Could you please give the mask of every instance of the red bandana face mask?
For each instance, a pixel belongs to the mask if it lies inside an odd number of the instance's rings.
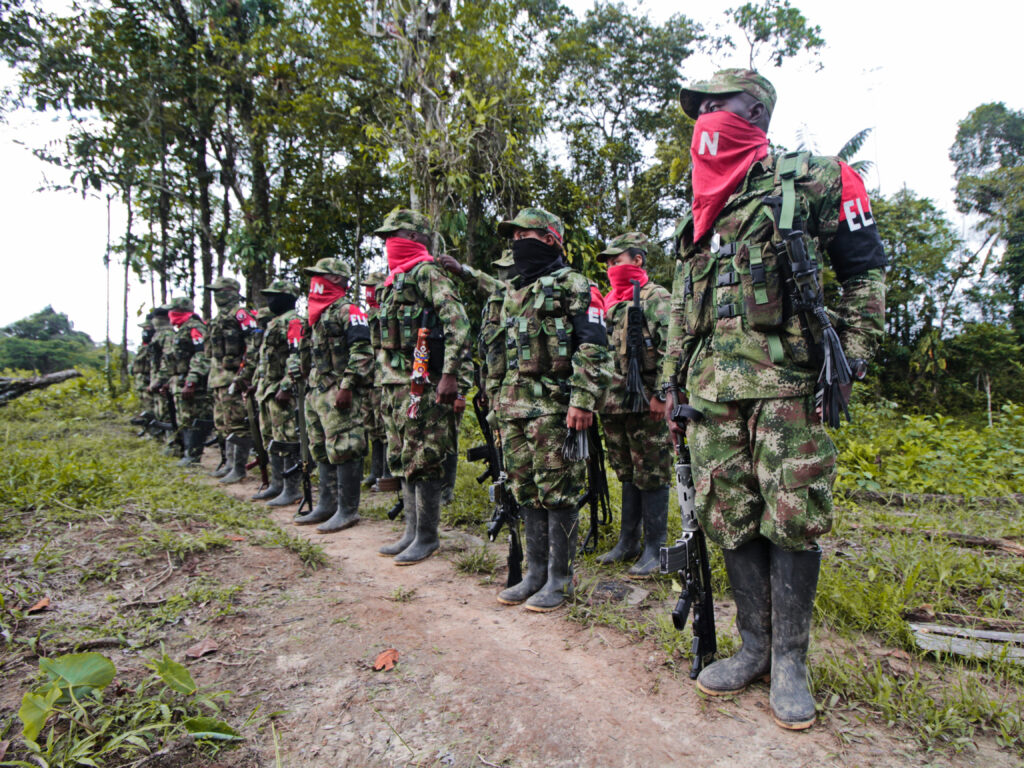
[[[407,271],[420,262],[433,260],[426,247],[414,241],[398,237],[389,237],[386,241],[385,245],[388,261],[389,273],[384,283],[385,287],[391,285],[396,275]]]
[[[768,139],[764,131],[738,115],[725,111],[700,115],[696,121],[691,147],[693,190],[693,242],[698,242],[711,228],[728,199],[736,190],[752,164],[768,155]]]
[[[631,281],[637,280],[641,289],[650,279],[642,266],[630,264],[624,264],[609,267],[607,271],[612,288],[605,298],[604,303],[606,309],[621,301],[631,301],[633,296],[633,286]]]
[[[379,303],[376,298],[376,286],[365,286],[365,293],[367,305],[371,308],[379,308]]]
[[[323,311],[334,302],[345,295],[345,289],[320,276],[315,276],[311,278],[308,300],[308,307],[309,325],[315,325]]]
[[[191,318],[194,313],[190,311],[171,310],[168,314],[171,325],[177,329]]]

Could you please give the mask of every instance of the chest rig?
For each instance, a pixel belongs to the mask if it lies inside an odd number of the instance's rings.
[[[525,288],[509,291],[503,310],[506,339],[506,365],[509,370],[518,370],[521,376],[535,380],[535,394],[539,395],[540,381],[546,381],[562,387],[572,372],[572,345],[571,322],[568,315],[569,301],[562,279],[571,269],[567,267],[539,278]]]
[[[245,351],[245,336],[241,326],[235,316],[239,309],[237,305],[219,312],[216,320],[212,322],[207,342],[210,346],[213,359],[220,361],[226,358],[239,358],[243,356]]]
[[[193,341],[191,332],[194,327],[203,327],[197,320],[194,324],[191,320],[182,325],[175,333],[173,348],[173,367],[175,375],[184,375],[188,373],[190,360],[196,352],[202,351],[202,346],[196,346]]]
[[[325,310],[316,324],[311,327],[311,350],[314,368],[326,379],[322,386],[329,386],[348,367],[349,353],[349,346],[346,328],[339,318],[347,315],[350,311],[350,303],[346,300],[339,300]]]
[[[428,366],[430,381],[439,381],[444,363],[444,335],[439,318],[417,287],[415,276],[430,262],[421,262],[407,272],[399,273],[382,297],[379,317],[381,348],[388,351],[392,368],[411,371],[412,357],[420,327],[428,330],[428,347],[430,355]]]
[[[794,311],[791,299],[793,272],[782,232],[792,231],[798,218],[800,204],[796,191],[796,179],[808,175],[810,152],[787,153],[776,159],[772,190],[762,188],[743,193],[738,200],[731,201],[729,216],[740,217],[742,222],[728,242],[717,232],[712,235],[710,249],[698,251],[682,265],[684,309],[687,335],[707,337],[719,323],[739,317],[748,329],[764,333],[772,363],[778,364],[784,362],[785,354],[780,335]],[[815,253],[813,241],[799,232],[808,258],[802,268],[820,277],[821,265]]]

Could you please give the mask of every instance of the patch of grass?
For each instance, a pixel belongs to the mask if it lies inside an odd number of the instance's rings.
[[[390,595],[388,599],[394,602],[401,603],[410,602],[416,597],[417,591],[415,587],[406,589],[404,586],[398,586]]]
[[[492,551],[483,546],[475,549],[465,551],[459,555],[455,561],[456,569],[461,573],[473,575],[492,575],[496,572],[498,565],[498,558]]]
[[[303,537],[294,535],[283,529],[277,528],[270,531],[255,542],[262,546],[269,547],[281,547],[297,555],[301,561],[307,568],[314,569],[324,566],[328,561],[326,553],[320,546]]]

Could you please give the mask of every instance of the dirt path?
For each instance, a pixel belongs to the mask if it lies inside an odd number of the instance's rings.
[[[662,766],[686,764],[705,766],[949,765],[945,758],[921,755],[911,743],[835,716],[807,733],[788,733],[773,724],[767,706],[767,687],[760,684],[733,700],[709,700],[699,695],[685,675],[663,666],[664,655],[650,642],[637,643],[611,627],[585,628],[559,613],[541,615],[495,602],[497,587],[458,573],[450,558],[465,547],[465,534],[447,532],[439,555],[412,567],[399,567],[375,552],[380,545],[397,537],[399,525],[366,519],[354,528],[328,537],[290,524],[294,508],[273,513],[277,522],[318,542],[330,557],[330,565],[303,579],[268,568],[261,588],[269,594],[259,609],[227,621],[243,645],[259,645],[260,662],[244,669],[220,668],[219,683],[232,683],[241,697],[238,709],[258,704],[287,712],[277,720],[277,737],[283,766],[445,765],[466,766]],[[371,665],[378,652],[390,647],[401,653],[395,670],[374,673]],[[367,494],[363,505],[391,503],[392,495]],[[994,751],[984,758],[990,765],[1007,764],[1010,756]],[[227,491],[247,499],[255,486],[247,483]]]

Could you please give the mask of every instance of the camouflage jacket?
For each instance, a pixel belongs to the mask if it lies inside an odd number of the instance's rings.
[[[193,313],[186,321],[172,331],[173,335],[164,344],[159,378],[163,382],[168,382],[180,388],[186,381],[191,381],[201,388],[206,384],[205,372],[189,375],[193,356],[205,360],[204,349],[206,334],[206,326],[200,316]]]
[[[311,363],[308,382],[309,388],[324,391],[336,385],[349,390],[362,390],[372,385],[374,370],[374,357],[367,315],[359,305],[344,296],[325,308],[316,323],[311,326],[304,322],[302,349],[307,352]],[[302,358],[300,365],[306,371],[306,360]],[[292,364],[296,361],[294,352]]]
[[[461,277],[484,301],[478,345],[478,356],[481,362],[481,373],[485,393],[491,403],[497,403],[506,367],[505,335],[501,315],[507,284],[501,280],[487,273],[467,265],[462,265]]]
[[[133,358],[131,365],[131,372],[136,381],[136,386],[147,387],[150,380],[150,359],[148,347],[148,343],[142,343]]]
[[[168,323],[157,327],[151,340],[147,347],[147,353],[149,360],[150,385],[167,384],[167,379],[161,379],[161,370],[163,363],[164,349],[173,344],[174,330]]]
[[[661,367],[667,347],[671,294],[662,286],[650,280],[641,288],[640,299],[644,320],[642,329],[644,345],[641,360],[641,375],[648,399],[657,390]],[[606,306],[607,320],[611,336],[611,347],[614,364],[613,376],[601,409],[602,413],[620,414],[629,412],[621,406],[626,393],[626,377],[629,363],[627,339],[629,309],[633,300],[624,300]]]
[[[259,354],[256,372],[257,389],[255,393],[258,403],[273,396],[279,391],[292,391],[292,381],[287,371],[287,363],[290,355],[299,351],[303,333],[304,319],[293,309],[270,319],[259,348]]]
[[[421,262],[407,272],[397,275],[391,285],[379,288],[378,297],[380,302],[379,325],[382,347],[379,357],[382,385],[408,384],[411,375],[413,351],[420,326],[430,329],[430,346],[429,379],[431,385],[436,385],[443,374],[459,375],[467,359],[470,342],[470,325],[458,293],[443,269],[432,262]]]
[[[675,229],[677,261],[673,286],[667,354],[662,367],[661,382],[674,384],[705,399],[720,402],[736,400],[803,396],[813,392],[818,370],[779,275],[781,256],[770,246],[778,241],[769,207],[762,200],[767,196],[782,196],[778,170],[781,157],[771,156],[754,163],[715,221],[713,229],[698,243],[692,243],[692,219],[687,215]],[[839,304],[828,308],[848,358],[870,359],[883,335],[885,298],[884,268],[886,260],[862,182],[842,171],[836,158],[803,155],[795,170],[796,214],[819,261],[826,254],[843,290]]]
[[[376,307],[370,307],[367,313],[367,318],[369,325],[371,346],[374,357],[373,372],[373,388],[380,388],[382,379],[382,372],[380,363],[381,339],[380,310],[379,305]]]
[[[190,364],[190,375],[195,374],[197,378],[208,373],[208,387],[212,389],[229,386],[239,371],[244,369],[244,362],[246,358],[246,332],[255,322],[249,310],[237,304],[228,308],[220,309],[215,317],[209,323],[204,356],[194,356]]]
[[[496,409],[502,419],[532,418],[566,412],[570,406],[595,412],[611,378],[612,366],[604,317],[603,300],[595,285],[579,272],[566,267],[539,278],[528,285],[519,288],[516,278],[508,285],[502,304],[499,336],[506,349],[505,370]]]

